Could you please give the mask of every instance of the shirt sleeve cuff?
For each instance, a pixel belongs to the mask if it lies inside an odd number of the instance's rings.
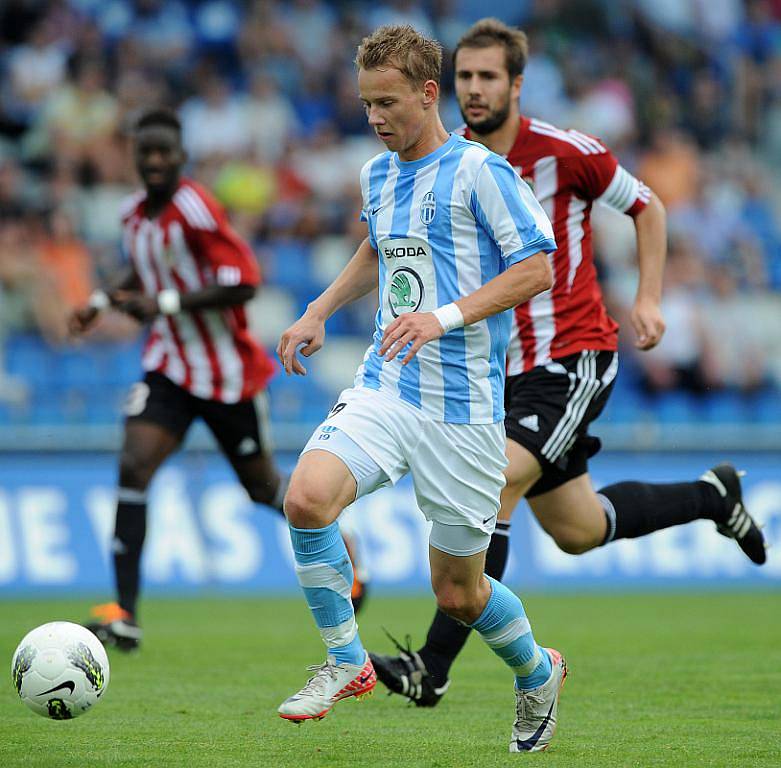
[[[521,249],[510,254],[504,258],[507,265],[510,266],[523,260],[531,256],[540,251],[550,253],[556,250],[556,244],[554,240],[550,238],[541,238],[528,244]]]

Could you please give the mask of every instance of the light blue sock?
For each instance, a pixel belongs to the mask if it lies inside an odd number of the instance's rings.
[[[546,682],[553,670],[549,654],[535,642],[532,632],[521,601],[514,593],[501,583],[486,575],[492,589],[491,595],[480,617],[471,625],[492,649],[516,674],[516,687],[524,689],[536,688]]]
[[[325,528],[319,529],[301,529],[289,526],[296,564],[295,568],[297,576],[329,654],[339,663],[362,664],[365,658],[365,651],[358,635],[354,612],[350,596],[353,583],[353,570],[337,521]]]

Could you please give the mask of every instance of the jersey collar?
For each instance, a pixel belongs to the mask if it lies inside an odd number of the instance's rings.
[[[448,140],[434,151],[415,161],[400,161],[398,153],[394,152],[392,156],[395,163],[402,174],[417,172],[420,169],[440,159],[447,154],[462,138],[450,132]]]

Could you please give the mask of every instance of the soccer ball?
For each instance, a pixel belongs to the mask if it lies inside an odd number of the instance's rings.
[[[110,675],[108,658],[103,646],[96,636],[84,627],[74,623],[57,621],[44,624],[30,631],[20,642],[12,658],[11,669],[13,683],[22,701],[37,714],[57,720],[71,719],[84,713],[98,702],[107,689]]]

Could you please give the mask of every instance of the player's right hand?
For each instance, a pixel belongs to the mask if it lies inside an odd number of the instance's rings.
[[[297,350],[301,347],[300,351],[303,356],[309,357],[322,347],[325,335],[325,325],[323,321],[312,317],[305,314],[282,334],[281,338],[276,350],[278,356],[287,374],[307,375],[306,369],[296,355]]]
[[[93,324],[99,313],[95,307],[90,306],[87,306],[74,310],[68,318],[68,328],[71,335],[75,336],[80,335],[87,331]]]

